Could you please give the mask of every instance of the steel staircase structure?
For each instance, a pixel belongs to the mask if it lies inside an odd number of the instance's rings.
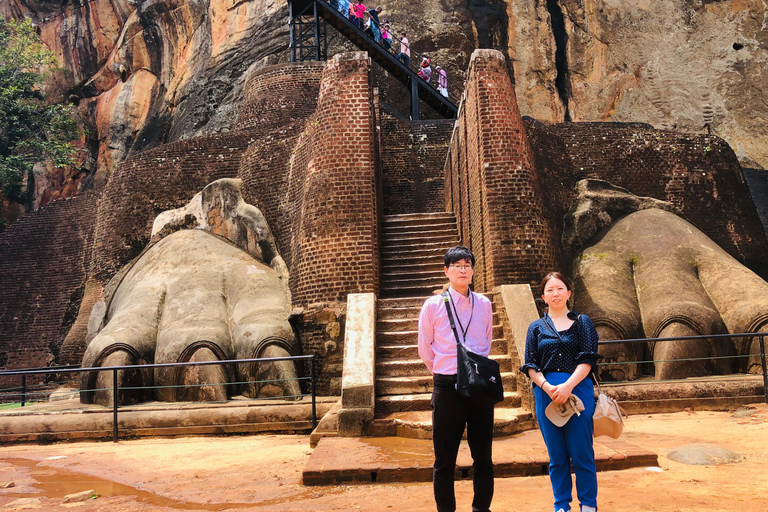
[[[443,117],[448,119],[457,117],[458,107],[451,99],[443,96],[431,85],[419,77],[415,71],[406,66],[392,54],[344,16],[329,3],[324,0],[289,0],[291,62],[298,62],[308,60],[327,60],[327,44],[326,23],[332,26],[368,55],[394,78],[404,84],[410,92],[411,120],[419,120],[419,100],[423,101]]]

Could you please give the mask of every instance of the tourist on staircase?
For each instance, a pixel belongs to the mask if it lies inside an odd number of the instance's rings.
[[[366,10],[366,6],[362,2],[358,2],[352,5],[350,13],[350,19],[359,29],[364,30],[364,17]]]
[[[385,20],[382,31],[382,45],[384,46],[385,50],[389,51],[391,47],[392,40],[392,36],[389,25],[387,20]]]
[[[463,340],[457,340],[452,329],[443,296],[436,295],[426,300],[419,315],[418,328],[418,353],[433,376],[432,413],[433,444],[435,457],[433,473],[433,489],[438,512],[454,512],[456,508],[454,480],[458,450],[466,426],[467,440],[473,460],[473,475],[474,497],[471,508],[475,512],[489,512],[494,490],[492,447],[494,416],[494,407],[481,407],[460,395],[456,389],[457,363],[457,342],[462,342],[468,350],[487,357],[491,349],[493,326],[493,309],[491,301],[483,295],[473,293],[469,287],[472,281],[475,257],[467,247],[457,246],[448,250],[444,256],[444,272],[449,280],[448,296],[454,319],[463,336]]]
[[[337,0],[337,9],[345,18],[349,18],[350,4],[349,0]]]
[[[529,376],[536,386],[534,390],[536,417],[550,457],[549,472],[555,501],[554,506],[555,512],[569,512],[572,495],[571,466],[576,476],[577,494],[582,512],[597,512],[597,480],[593,441],[593,416],[595,405],[592,382],[589,377],[596,367],[598,358],[598,335],[590,318],[569,310],[568,301],[571,295],[571,284],[569,279],[559,272],[551,272],[544,277],[541,284],[542,297],[548,307],[548,314],[530,324],[526,335],[525,364],[519,369],[523,374]]]
[[[402,32],[400,42],[400,51],[396,57],[398,59],[407,67],[409,66],[409,62],[411,53],[408,39],[405,32]]]
[[[370,28],[373,38],[377,43],[381,44],[381,36],[379,15],[382,11],[382,7],[377,7],[369,9],[367,12],[370,18]]]
[[[424,55],[422,59],[420,72],[418,72],[418,76],[424,80],[429,83],[431,77],[432,71],[430,63],[430,60],[428,56]]]
[[[446,98],[450,97],[449,96],[447,88],[447,75],[444,69],[440,66],[436,66],[436,70],[438,71],[438,92]]]

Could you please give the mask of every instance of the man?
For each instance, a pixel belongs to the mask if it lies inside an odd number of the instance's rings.
[[[474,512],[489,512],[494,489],[492,454],[493,408],[479,408],[459,395],[455,388],[457,370],[456,341],[442,296],[436,295],[425,301],[419,316],[418,352],[422,360],[433,375],[432,416],[435,459],[433,474],[433,487],[438,512],[455,512],[454,474],[458,449],[466,426],[468,443],[473,457],[474,481],[474,497],[472,507]],[[490,353],[493,326],[492,305],[489,299],[470,291],[475,257],[467,247],[457,246],[447,251],[444,257],[444,271],[450,282],[448,293],[456,327],[462,343],[471,351],[486,356]]]
[[[368,10],[370,21],[371,34],[374,39],[377,43],[381,44],[381,38],[379,14],[382,12],[382,7],[376,7],[378,8]]]
[[[398,59],[402,61],[407,68],[408,66],[411,53],[408,39],[405,32],[402,32],[401,36],[400,47],[400,51],[396,57]]]

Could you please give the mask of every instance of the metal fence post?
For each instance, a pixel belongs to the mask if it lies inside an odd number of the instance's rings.
[[[21,407],[25,407],[26,395],[26,374],[22,374],[21,391]]]
[[[315,372],[315,359],[313,354],[310,360],[310,367],[311,389],[312,411],[312,421],[313,431],[317,426],[316,400]]]
[[[118,382],[117,369],[113,369],[113,442],[118,443]]]
[[[768,372],[766,362],[766,353],[765,349],[764,336],[760,336],[759,339],[762,369],[764,388],[765,402],[768,403]]]

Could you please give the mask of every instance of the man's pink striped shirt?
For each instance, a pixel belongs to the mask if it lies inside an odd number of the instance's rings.
[[[442,297],[438,295],[426,299],[419,316],[418,353],[431,373],[450,375],[457,374],[456,342]],[[454,315],[458,314],[458,319],[466,330],[469,322],[466,338],[461,340],[467,349],[475,353],[487,356],[490,352],[493,328],[493,320],[492,305],[489,299],[482,295],[471,293],[470,297],[466,297],[451,288],[448,288],[455,306]],[[464,338],[458,321],[456,327],[459,336]]]

